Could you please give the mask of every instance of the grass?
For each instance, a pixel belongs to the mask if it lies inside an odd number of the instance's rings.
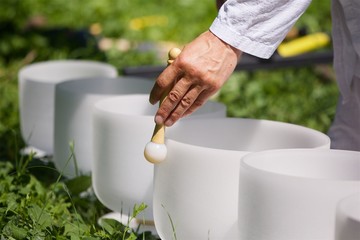
[[[322,70],[332,72],[329,66],[322,66],[317,68],[311,67],[296,69],[277,70],[272,72],[264,71],[260,71],[253,73],[237,73],[226,83],[222,90],[216,98],[219,101],[224,103],[228,108],[228,116],[241,117],[266,119],[292,123],[309,127],[326,133],[332,121],[334,115],[338,92],[337,86],[334,80],[324,76]]]
[[[109,219],[102,219],[102,225],[96,224],[98,218],[107,211],[89,191],[85,196],[86,190],[90,185],[89,176],[82,176],[69,180],[62,180],[62,174],[60,173],[55,181],[46,186],[34,175],[28,171],[32,168],[29,164],[32,160],[32,154],[27,158],[23,157],[17,161],[15,166],[8,162],[0,162],[0,239],[42,239],[46,240],[55,239],[111,239],[133,240],[142,239],[155,240],[156,238],[148,232],[138,233],[133,230],[127,225],[123,225],[116,221]],[[140,212],[146,208],[146,204],[134,205],[134,207],[131,219],[136,218]],[[49,168],[43,170],[49,170]]]

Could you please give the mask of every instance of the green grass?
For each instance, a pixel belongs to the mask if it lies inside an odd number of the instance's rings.
[[[111,240],[115,239],[130,240],[144,239],[151,240],[156,240],[156,238],[148,232],[139,233],[132,229],[127,225],[123,225],[114,220],[108,219],[103,219],[101,226],[97,224],[97,219],[108,211],[94,196],[91,192],[85,191],[91,186],[91,181],[89,176],[80,176],[76,178],[68,180],[61,180],[61,173],[59,173],[56,180],[46,185],[42,182],[33,174],[29,172],[34,166],[28,165],[32,161],[31,156],[28,158],[22,158],[17,162],[15,166],[8,162],[0,162],[0,238],[13,240],[32,239],[46,240],[57,239],[70,239],[74,240],[81,239],[93,240],[100,239],[106,239]],[[134,205],[131,219],[135,218],[146,208],[146,204]],[[54,171],[55,169],[48,167],[43,167],[42,171]]]
[[[316,69],[312,67],[305,68],[270,71],[258,71],[254,73],[236,73],[232,77],[225,85],[216,98],[219,101],[224,103],[228,108],[228,115],[234,117],[239,117],[267,119],[297,124],[313,128],[326,133],[331,123],[335,113],[338,91],[335,81]],[[325,71],[332,72],[330,67],[322,67]]]

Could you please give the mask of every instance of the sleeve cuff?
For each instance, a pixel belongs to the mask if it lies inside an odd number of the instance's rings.
[[[276,50],[278,45],[267,45],[263,43],[250,39],[245,36],[240,35],[222,24],[218,18],[216,18],[210,27],[210,31],[215,35],[225,42],[233,47],[251,55],[253,55],[257,57],[266,59],[271,57]]]

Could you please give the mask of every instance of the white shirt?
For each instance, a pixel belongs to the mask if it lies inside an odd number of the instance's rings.
[[[340,91],[340,96],[334,121],[329,131],[329,135],[332,141],[331,148],[354,150],[360,151],[360,0],[332,0],[332,34],[334,54],[334,67]],[[210,31],[225,42],[238,49],[249,54],[262,58],[268,58],[274,53],[278,46],[283,40],[290,29],[310,4],[311,0],[227,0],[220,9],[217,17],[210,27]]]
[[[242,51],[261,58],[269,58],[274,52],[285,37],[288,32],[308,6],[311,0],[229,0],[224,3],[219,12],[217,17],[210,27],[211,32],[230,45]]]

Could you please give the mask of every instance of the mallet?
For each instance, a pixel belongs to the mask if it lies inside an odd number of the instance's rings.
[[[156,124],[152,137],[150,142],[146,144],[144,151],[144,152],[145,159],[154,164],[162,162],[166,157],[167,153],[167,149],[165,143],[165,125],[161,124]],[[177,48],[174,48],[169,51],[168,56],[169,58],[167,62],[169,66],[176,58],[181,52],[181,50]],[[165,99],[168,93],[164,94],[160,101],[159,106],[160,106]]]

